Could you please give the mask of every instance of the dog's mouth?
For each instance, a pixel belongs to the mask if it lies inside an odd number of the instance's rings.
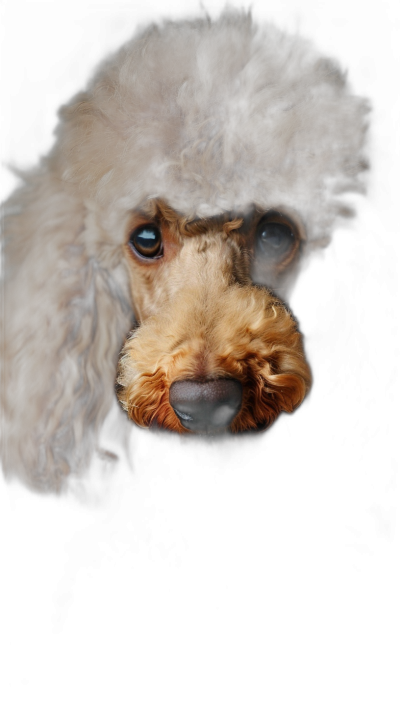
[[[195,441],[201,444],[219,444],[223,442],[230,441],[236,435],[231,431],[190,431],[180,436],[186,441],[192,442]]]
[[[228,429],[224,431],[192,431],[186,430],[179,433],[170,431],[166,431],[158,429],[150,430],[150,433],[155,437],[161,437],[176,444],[181,444],[184,448],[207,447],[212,448],[222,446],[237,445],[250,438],[255,437],[265,429],[261,428],[239,432],[235,432]]]

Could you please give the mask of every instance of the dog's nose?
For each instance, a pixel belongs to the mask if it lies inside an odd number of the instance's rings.
[[[213,433],[221,431],[229,426],[241,408],[242,394],[242,386],[238,380],[227,378],[220,378],[208,381],[186,380],[176,381],[171,385],[169,399],[171,405],[183,426],[191,431],[205,433]]]

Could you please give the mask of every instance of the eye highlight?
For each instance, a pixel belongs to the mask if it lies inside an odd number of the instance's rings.
[[[157,225],[153,224],[148,224],[137,227],[131,234],[128,243],[139,256],[151,259],[161,257],[163,253],[162,248],[162,238],[161,233]]]
[[[270,222],[261,224],[257,230],[257,254],[262,258],[272,258],[285,252],[293,240],[294,236],[290,228],[283,223],[274,223]]]

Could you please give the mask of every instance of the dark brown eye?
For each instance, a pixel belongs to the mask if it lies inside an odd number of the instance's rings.
[[[258,228],[257,235],[257,254],[262,258],[274,258],[275,256],[285,252],[293,240],[293,234],[289,227],[282,223],[264,223]]]
[[[154,224],[146,224],[135,229],[131,234],[129,240],[129,244],[134,250],[138,254],[143,257],[151,259],[161,257],[162,253],[162,239],[160,229]]]

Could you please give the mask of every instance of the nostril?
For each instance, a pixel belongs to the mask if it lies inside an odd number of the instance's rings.
[[[175,411],[185,415],[186,416],[193,416],[194,412],[193,409],[186,404],[174,404],[174,407]]]

